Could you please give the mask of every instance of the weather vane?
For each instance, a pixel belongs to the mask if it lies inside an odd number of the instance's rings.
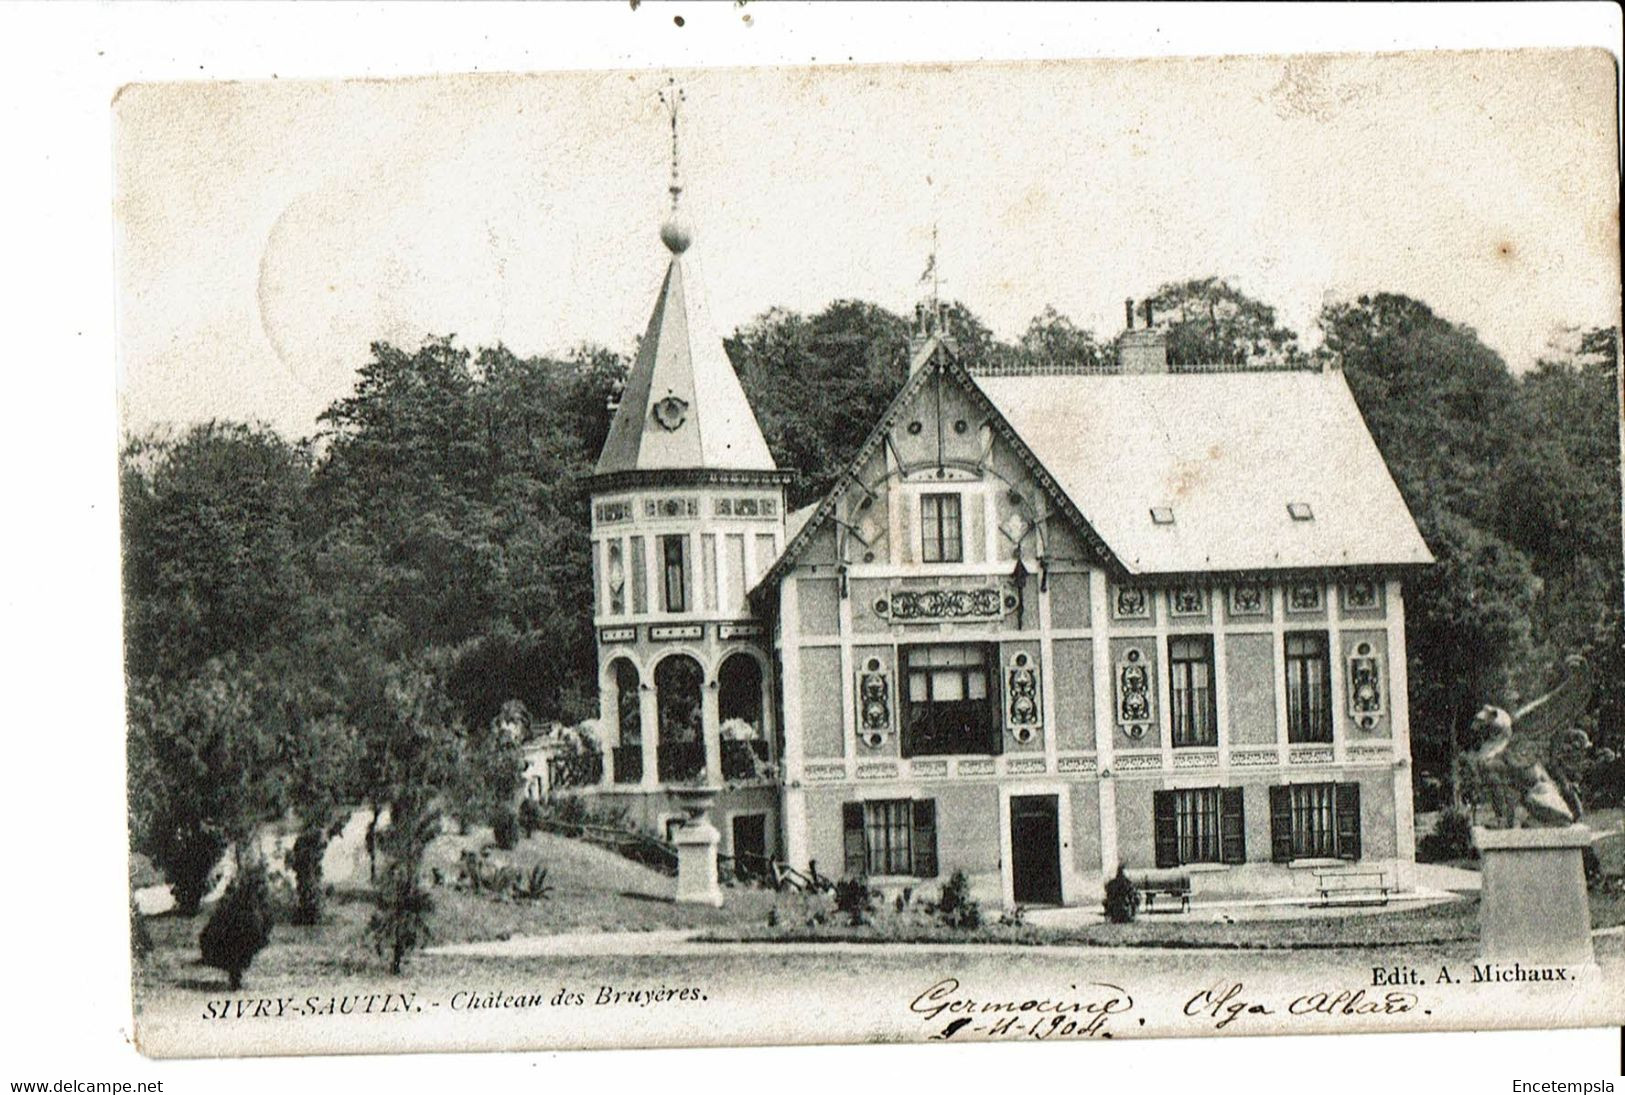
[[[669,189],[672,200],[672,209],[676,210],[682,188],[679,176],[678,126],[680,107],[685,98],[684,90],[676,84],[675,78],[669,78],[667,88],[660,93],[660,98],[668,113],[671,129],[671,178]]]

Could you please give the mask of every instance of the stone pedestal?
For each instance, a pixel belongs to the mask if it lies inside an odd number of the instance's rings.
[[[721,836],[708,817],[709,808],[714,804],[718,791],[710,787],[673,789],[671,793],[688,814],[688,821],[672,836],[679,857],[676,902],[702,904],[718,907],[723,906],[723,896],[719,885],[717,855]]]
[[[1480,958],[1489,961],[1589,967],[1595,965],[1582,852],[1591,842],[1591,830],[1579,824],[1560,828],[1474,829],[1475,842],[1481,854],[1482,869]]]

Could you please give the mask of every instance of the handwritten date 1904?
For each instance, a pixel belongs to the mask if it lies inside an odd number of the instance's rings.
[[[1418,997],[1412,993],[1392,991],[1380,995],[1368,994],[1365,989],[1321,991],[1306,993],[1293,998],[1284,1007],[1250,999],[1242,983],[1221,983],[1197,993],[1185,1003],[1183,1011],[1186,1016],[1216,1019],[1215,1029],[1223,1029],[1246,1015],[1285,1015],[1294,1016],[1317,1015],[1338,1017],[1347,1016],[1398,1015],[1411,1012],[1418,1007]]]

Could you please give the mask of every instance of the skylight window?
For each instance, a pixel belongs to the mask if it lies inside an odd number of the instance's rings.
[[[1173,508],[1165,506],[1153,506],[1150,510],[1151,519],[1155,525],[1173,525],[1175,520]]]
[[[1314,513],[1309,503],[1303,502],[1288,502],[1287,509],[1292,519],[1296,521],[1310,521],[1314,519]]]

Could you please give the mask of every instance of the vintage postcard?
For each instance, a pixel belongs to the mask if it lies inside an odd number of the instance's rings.
[[[849,1042],[1026,1041],[1599,1026],[1625,1023],[1625,633],[1622,612],[1616,75],[1606,52],[1535,51],[445,76],[416,79],[131,84],[114,101],[134,1035],[158,1057]]]

